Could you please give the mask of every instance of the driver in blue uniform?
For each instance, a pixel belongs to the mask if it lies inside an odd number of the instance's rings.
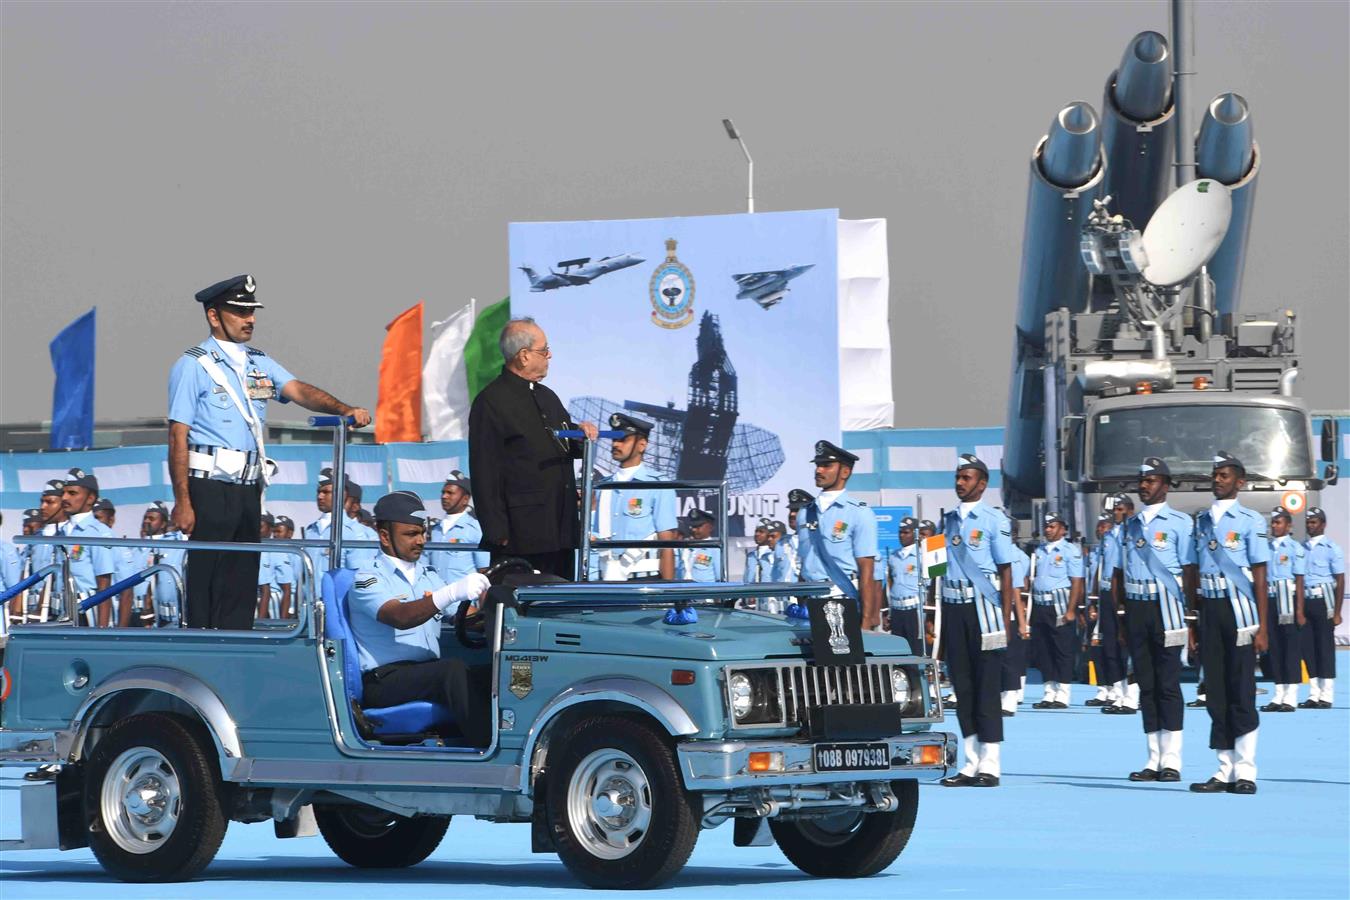
[[[449,707],[456,725],[473,746],[486,747],[492,739],[489,674],[457,657],[440,658],[441,619],[454,616],[463,604],[473,604],[490,587],[487,577],[473,571],[448,586],[422,558],[427,537],[426,514],[421,497],[410,491],[398,491],[380,498],[374,510],[381,552],[356,574],[349,600],[350,625],[358,647],[365,707],[382,708],[412,701],[429,701]]]

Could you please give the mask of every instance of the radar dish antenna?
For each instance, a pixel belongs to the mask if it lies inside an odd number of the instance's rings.
[[[1153,215],[1137,246],[1142,252],[1139,262],[1142,276],[1151,284],[1162,287],[1172,287],[1188,281],[1205,266],[1218,250],[1227,232],[1232,213],[1231,195],[1227,187],[1215,179],[1198,179],[1180,187],[1166,198]]]

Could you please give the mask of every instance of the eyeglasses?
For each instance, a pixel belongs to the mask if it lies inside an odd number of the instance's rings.
[[[525,351],[537,353],[547,356],[551,355],[551,349],[547,343],[541,348],[535,348],[531,347],[521,348]]]

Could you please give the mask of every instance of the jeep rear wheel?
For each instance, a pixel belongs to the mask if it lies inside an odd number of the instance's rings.
[[[891,787],[899,803],[897,810],[889,813],[868,813],[849,811],[807,819],[769,820],[770,828],[779,847],[790,862],[802,871],[818,877],[863,877],[876,874],[887,868],[902,852],[912,832],[918,805],[918,783],[912,780],[891,782]]]
[[[551,763],[546,786],[547,823],[555,847],[564,864],[580,880],[591,887],[617,889],[652,888],[666,881],[684,866],[698,837],[699,820],[692,797],[683,788],[673,755],[663,736],[644,724],[625,718],[605,716],[582,719],[557,739],[558,759]]]
[[[324,840],[337,856],[350,865],[359,868],[403,868],[422,862],[437,848],[449,826],[450,816],[422,816],[406,818],[370,806],[345,806],[329,807],[317,806],[314,811],[317,825]]]
[[[221,784],[214,760],[200,738],[179,717],[155,714],[131,716],[112,725],[90,754],[84,790],[84,808],[89,827],[89,846],[104,869],[121,880],[137,882],[166,882],[188,880],[200,872],[215,858],[228,823],[220,801]]]

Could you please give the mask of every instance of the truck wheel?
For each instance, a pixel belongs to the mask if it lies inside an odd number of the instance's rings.
[[[546,787],[547,822],[558,856],[579,880],[594,888],[623,889],[652,888],[666,881],[684,866],[696,842],[700,822],[693,800],[683,787],[672,752],[662,735],[643,724],[622,717],[602,716],[579,720],[554,742],[558,755],[556,762],[551,759]]]
[[[91,849],[104,869],[118,879],[134,882],[168,882],[188,880],[202,871],[216,855],[228,824],[220,799],[221,783],[213,756],[181,717],[144,713],[119,721],[109,728],[89,757],[83,798]]]
[[[357,868],[400,868],[415,865],[426,859],[437,847],[448,830],[450,816],[422,816],[407,818],[369,806],[316,806],[314,810],[316,822],[322,836],[330,848],[340,859]]]
[[[898,810],[888,813],[868,813],[849,811],[811,819],[770,819],[770,829],[779,847],[790,862],[807,874],[822,877],[863,877],[876,874],[887,868],[902,852],[912,832],[918,805],[918,784],[915,780],[893,781],[891,787],[899,803]]]

